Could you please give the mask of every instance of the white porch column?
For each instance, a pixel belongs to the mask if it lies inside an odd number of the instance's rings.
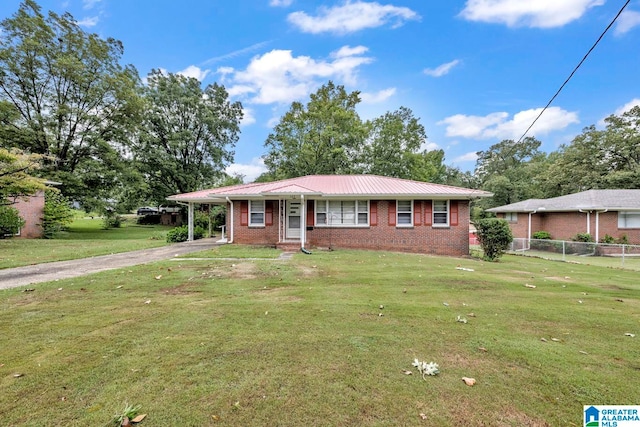
[[[194,239],[194,205],[191,201],[188,205],[188,241],[193,241]]]
[[[304,196],[305,195],[301,194],[301,209],[300,228],[300,232],[301,248],[305,248],[306,232],[306,205],[305,201]]]

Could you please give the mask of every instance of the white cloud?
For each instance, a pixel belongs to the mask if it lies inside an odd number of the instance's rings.
[[[293,2],[293,0],[270,0],[269,5],[275,7],[286,7],[290,6]]]
[[[243,118],[241,122],[241,126],[248,126],[255,123],[256,122],[256,118],[255,118],[253,109],[245,107],[243,107]]]
[[[254,52],[264,47],[270,43],[270,41],[263,41],[247,47],[245,48],[239,49],[229,53],[215,57],[210,58],[203,62],[203,65],[209,65],[213,63],[224,61],[230,59],[232,59],[245,54]]]
[[[406,7],[398,7],[391,5],[382,5],[376,2],[352,1],[347,0],[343,5],[331,7],[323,7],[318,8],[316,17],[301,11],[290,13],[287,20],[304,32],[315,34],[329,32],[329,33],[344,34],[353,33],[368,28],[376,28],[391,23],[392,29],[403,25],[406,20],[419,20],[420,16],[414,11]]]
[[[244,164],[236,163],[229,166],[225,170],[226,174],[233,175],[239,174],[244,176],[244,182],[252,182],[259,176],[263,173],[267,171],[267,169],[262,158],[253,158],[249,164]]]
[[[259,104],[286,103],[302,99],[312,92],[323,82],[333,79],[352,85],[357,83],[357,74],[359,67],[372,62],[373,58],[360,55],[367,51],[359,47],[354,48],[344,47],[331,54],[332,60],[317,60],[307,56],[293,56],[291,50],[273,50],[263,55],[254,57],[245,70],[227,70],[227,77],[231,83],[228,89],[229,93],[236,96],[244,95],[247,102]]]
[[[353,47],[346,45],[335,51],[331,53],[331,57],[336,58],[341,58],[365,54],[369,50],[367,47],[359,45],[360,46]]]
[[[191,65],[181,71],[178,71],[176,74],[182,75],[191,78],[195,78],[200,81],[203,81],[205,77],[209,74],[210,70],[203,70],[196,66]]]
[[[516,139],[520,137],[540,113],[542,108],[524,110],[516,114],[509,121],[509,114],[505,112],[492,113],[486,116],[469,116],[460,114],[448,117],[437,123],[441,125],[447,125],[446,132],[447,137],[458,137],[482,139]],[[573,123],[579,123],[577,112],[570,112],[557,107],[550,107],[544,113],[529,132],[530,136],[547,134],[553,131],[563,129]]]
[[[433,69],[428,68],[424,70],[424,74],[434,77],[439,77],[443,76],[447,74],[456,66],[462,62],[457,59],[450,62],[441,65]]]
[[[84,9],[88,10],[93,8],[93,7],[98,4],[103,0],[84,0],[82,1],[83,5],[83,9]]]
[[[529,1],[523,0],[468,0],[460,16],[471,21],[505,24],[510,27],[516,27],[520,26],[540,28],[547,28],[560,27],[582,17],[589,8],[603,5],[606,0],[533,0]]]
[[[425,141],[421,146],[420,149],[420,151],[425,151],[423,150],[429,151],[433,151],[441,149],[439,148],[441,147],[437,144],[438,143]]]
[[[86,27],[90,28],[96,26],[98,23],[100,18],[97,16],[93,16],[95,17],[87,17],[81,20],[77,21],[78,26]]]
[[[476,162],[478,157],[477,152],[469,152],[464,154],[453,159],[453,163],[472,162]]]
[[[388,88],[379,91],[375,93],[360,93],[360,97],[363,103],[367,104],[371,104],[380,103],[385,101],[391,97],[396,94],[396,88]]]
[[[616,110],[614,114],[618,116],[619,116],[635,107],[636,106],[640,106],[640,98],[635,98],[630,101]]]
[[[628,32],[635,27],[640,25],[640,12],[625,10],[620,16],[617,21],[617,24],[614,33],[619,36]]]

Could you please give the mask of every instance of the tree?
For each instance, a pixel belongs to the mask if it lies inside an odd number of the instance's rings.
[[[24,226],[25,222],[19,215],[19,212],[13,207],[5,205],[0,205],[0,239],[13,236],[13,235],[17,234],[20,228]]]
[[[494,197],[479,202],[485,208],[504,205],[532,198],[539,198],[545,196],[542,184],[543,171],[548,165],[546,154],[538,150],[542,142],[528,136],[521,141],[505,140],[491,146],[488,150],[478,152],[478,156],[475,173],[482,189],[494,193]]]
[[[214,186],[219,182],[228,179],[223,169],[232,162],[234,154],[232,150],[239,137],[239,123],[243,116],[242,107],[239,102],[230,103],[225,87],[217,84],[208,85],[204,91],[197,79],[171,73],[165,74],[159,70],[153,70],[148,77],[148,86],[144,89],[145,109],[140,134],[132,148],[135,159],[149,186],[151,199],[161,203],[169,194],[184,193]]]
[[[389,112],[367,123],[368,131],[367,143],[364,147],[363,162],[367,173],[385,176],[422,181],[438,181],[443,179],[445,169],[443,163],[445,153],[441,150],[428,151],[421,149],[427,138],[424,127],[409,108],[402,107],[394,112]]]
[[[21,150],[0,148],[0,205],[9,204],[13,204],[17,198],[30,196],[34,194],[39,190],[45,187],[43,180],[33,176],[33,174],[40,166],[41,160],[41,156],[30,154],[25,154]]]
[[[637,106],[619,116],[612,115],[605,119],[606,126],[605,130],[599,130],[593,125],[585,128],[582,133],[574,138],[571,144],[560,147],[547,176],[549,186],[554,192],[553,196],[569,194],[590,189],[625,189],[640,188],[640,107]]]
[[[54,238],[56,234],[61,231],[73,221],[73,212],[69,205],[69,201],[61,193],[58,189],[49,187],[45,191],[44,213],[42,222],[43,234],[44,238]]]
[[[70,14],[58,15],[50,11],[46,18],[34,0],[25,0],[14,15],[0,22],[0,100],[5,101],[5,120],[3,133],[12,132],[18,137],[0,141],[4,147],[16,146],[26,151],[45,156],[41,174],[62,183],[61,189],[67,195],[79,200],[88,194],[106,197],[113,181],[113,174],[121,157],[116,149],[123,146],[128,140],[129,131],[137,122],[139,104],[137,94],[139,82],[137,71],[131,66],[123,67],[118,63],[123,53],[122,43],[112,38],[104,40],[93,34],[84,33]],[[8,103],[13,110],[6,108]]]
[[[367,129],[355,110],[360,101],[359,92],[347,93],[343,86],[337,86],[330,81],[309,97],[310,101],[305,105],[299,102],[294,102],[264,143],[267,150],[264,160],[269,176],[280,179],[317,174],[344,174],[357,173],[362,170],[361,148],[367,136]]]
[[[476,233],[479,241],[484,253],[484,258],[489,261],[496,261],[509,246],[513,239],[512,233],[506,220],[495,218],[488,218],[475,221]]]

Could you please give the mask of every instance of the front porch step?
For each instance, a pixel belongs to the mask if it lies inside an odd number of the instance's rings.
[[[280,242],[275,245],[277,249],[289,252],[299,251],[301,247],[301,243],[299,242]]]

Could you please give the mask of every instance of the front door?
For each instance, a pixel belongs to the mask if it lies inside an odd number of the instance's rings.
[[[286,239],[300,239],[301,213],[301,201],[286,201]]]

